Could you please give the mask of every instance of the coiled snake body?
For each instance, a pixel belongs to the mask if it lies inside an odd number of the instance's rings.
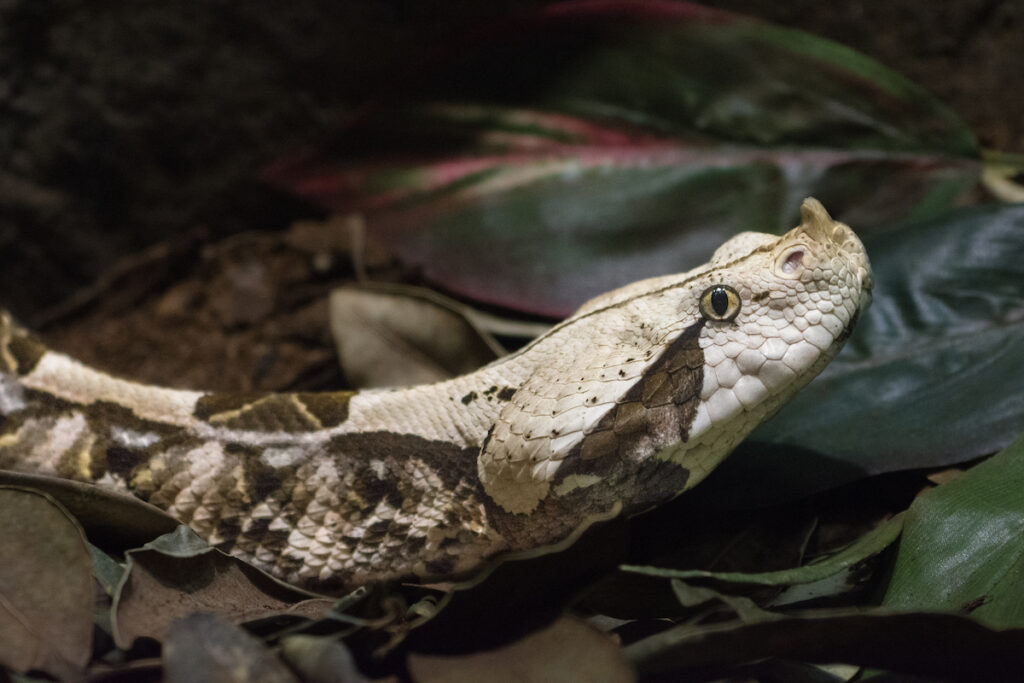
[[[861,243],[847,226],[833,221],[817,201],[806,200],[801,225],[782,236],[745,232],[726,242],[706,265],[686,273],[644,280],[600,296],[523,349],[473,373],[437,384],[389,390],[237,396],[165,389],[113,378],[48,349],[0,312],[0,468],[50,474],[127,491],[166,510],[212,543],[291,582],[332,591],[368,581],[413,575],[425,578],[463,576],[494,555],[553,543],[571,534],[580,524],[618,510],[631,515],[662,503],[698,483],[753,429],[823,368],[845,340],[858,314],[870,301],[871,272]]]

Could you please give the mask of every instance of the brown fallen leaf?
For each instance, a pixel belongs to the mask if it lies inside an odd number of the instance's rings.
[[[375,284],[343,287],[332,292],[330,300],[331,329],[337,343],[338,353],[347,379],[354,386],[362,388],[436,382],[476,369],[505,353],[490,335],[477,327],[457,303],[430,290],[410,286]]]
[[[165,512],[131,495],[108,490],[92,484],[42,475],[0,470],[0,484],[28,488],[42,492],[52,497],[72,515],[88,535],[91,542],[108,550],[120,552],[140,546],[163,534],[173,531],[180,524]]]
[[[441,683],[467,681],[483,683],[515,680],[524,683],[551,683],[585,681],[592,683],[625,683],[635,680],[635,674],[623,657],[617,644],[609,637],[574,617],[563,616],[549,626],[514,642],[494,650],[458,656],[439,656],[412,653],[408,659],[409,672],[416,683]]]
[[[32,670],[42,671],[62,680],[80,677],[91,655],[93,624],[92,560],[82,530],[68,512],[48,495],[34,490],[0,486],[0,554],[4,558],[0,565],[0,665],[22,673]]]
[[[198,613],[175,621],[169,628],[163,651],[165,679],[168,683],[192,683],[203,681],[250,683],[298,683],[295,675],[259,641],[217,615],[206,613]]]
[[[334,603],[333,599],[315,597],[279,582],[243,561],[206,546],[185,526],[143,548],[129,552],[125,577],[114,600],[113,636],[118,646],[127,649],[137,637],[147,637],[162,640],[174,620],[196,612],[214,612],[232,622],[239,623],[281,614],[295,615],[316,619],[324,617]]]

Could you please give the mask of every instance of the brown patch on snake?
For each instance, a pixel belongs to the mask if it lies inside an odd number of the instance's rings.
[[[336,426],[347,420],[349,402],[354,392],[343,391],[326,393],[269,394],[235,394],[229,395],[207,394],[197,400],[193,413],[196,418],[217,426],[240,430],[266,432],[307,432]]]
[[[563,462],[556,477],[556,483],[571,473],[592,473],[593,465],[573,467],[574,461],[591,461],[614,456],[634,461],[647,457],[671,444],[687,441],[690,426],[695,418],[703,383],[704,355],[699,346],[699,337],[705,323],[701,321],[684,330],[665,350],[644,374],[602,419]]]
[[[299,393],[294,395],[310,414],[314,416],[324,428],[335,427],[347,420],[349,403],[355,392],[347,391],[324,393]]]
[[[688,470],[672,462],[657,460],[653,456],[667,446],[688,440],[690,428],[695,418],[703,384],[704,356],[698,341],[705,322],[701,321],[686,329],[667,347],[639,381],[628,390],[617,403],[564,459],[556,472],[551,491],[529,515],[508,513],[488,498],[487,504],[488,520],[513,546],[526,545],[543,534],[554,540],[571,533],[584,518],[607,513],[617,503],[622,503],[624,513],[630,515],[675,497],[684,490],[690,474]],[[558,487],[574,475],[600,479],[590,485],[571,487],[563,494],[558,494]]]

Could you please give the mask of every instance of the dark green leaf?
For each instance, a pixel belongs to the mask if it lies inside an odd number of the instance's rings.
[[[945,681],[1017,681],[1024,666],[1024,629],[992,630],[967,617],[949,614],[923,613],[892,613],[887,610],[812,610],[776,620],[747,624],[732,622],[703,625],[681,625],[641,640],[625,648],[626,656],[642,674],[681,672],[694,668],[729,667],[767,657],[780,657],[821,663],[843,662],[932,676]]]
[[[364,212],[369,230],[447,289],[478,300],[551,315],[564,315],[591,296],[642,277],[684,270],[705,261],[713,249],[738,230],[778,231],[795,225],[800,200],[814,194],[837,216],[864,230],[912,215],[935,214],[975,181],[980,169],[974,137],[955,115],[909,81],[869,59],[835,43],[750,19],[679,2],[595,2],[556,4],[514,23],[470,36],[422,78],[418,92],[401,101],[377,101],[349,125],[327,151],[284,160],[266,172],[269,180],[336,210]]]
[[[882,552],[899,537],[903,523],[902,512],[868,533],[846,548],[823,560],[792,569],[757,573],[735,572],[714,572],[702,570],[682,570],[624,565],[620,568],[624,571],[652,576],[677,579],[710,579],[721,582],[776,586],[811,583],[836,575]]]
[[[740,621],[747,624],[780,619],[782,615],[760,608],[751,598],[744,596],[737,596],[720,593],[707,587],[690,585],[679,579],[671,579],[672,589],[677,599],[683,607],[690,608],[703,605],[709,602],[720,602],[730,609]]]
[[[92,562],[83,532],[70,514],[48,495],[34,490],[0,486],[0,600],[0,666],[24,673],[31,670],[42,671],[65,681],[81,677],[91,652],[93,624]]]
[[[962,611],[994,627],[1024,627],[1024,512],[1024,441],[1023,437],[993,458],[978,465],[959,477],[920,496],[910,508],[891,580],[883,603],[897,609]]]
[[[1007,446],[1024,427],[1024,232],[1024,205],[999,205],[967,208],[865,240],[875,274],[874,302],[862,317],[846,348],[814,381],[750,438],[754,442],[738,450],[702,487],[714,488],[714,499],[753,505],[794,498],[873,474],[902,469],[940,466],[969,460]]]

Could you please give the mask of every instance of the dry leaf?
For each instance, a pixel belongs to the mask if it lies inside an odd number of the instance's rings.
[[[115,640],[119,647],[128,648],[136,637],[148,637],[161,640],[174,620],[200,611],[217,613],[234,622],[243,622],[280,614],[298,615],[313,619],[323,618],[335,601],[328,599],[310,599],[308,594],[280,583],[251,566],[218,550],[195,545],[194,533],[181,526],[180,531],[161,539],[183,537],[179,544],[181,549],[173,552],[166,542],[129,552],[127,574],[115,598],[113,627]]]
[[[60,679],[79,678],[89,660],[92,645],[93,609],[92,561],[82,530],[66,510],[46,494],[27,489],[0,486],[0,552],[3,558],[0,570],[0,665],[21,672],[39,669]]]
[[[348,286],[334,291],[330,299],[331,330],[337,343],[339,357],[347,379],[354,386],[363,388],[436,382],[474,370],[503,354],[504,350],[489,335],[478,328],[464,313],[459,304],[427,289],[397,285]]]
[[[442,656],[411,654],[408,661],[410,674],[416,683],[440,683],[470,681],[482,683],[514,680],[524,683],[540,682],[549,683],[585,681],[592,683],[615,683],[635,681],[635,674],[624,659],[618,646],[611,638],[575,618],[564,616],[548,627],[495,650],[459,656]]]

